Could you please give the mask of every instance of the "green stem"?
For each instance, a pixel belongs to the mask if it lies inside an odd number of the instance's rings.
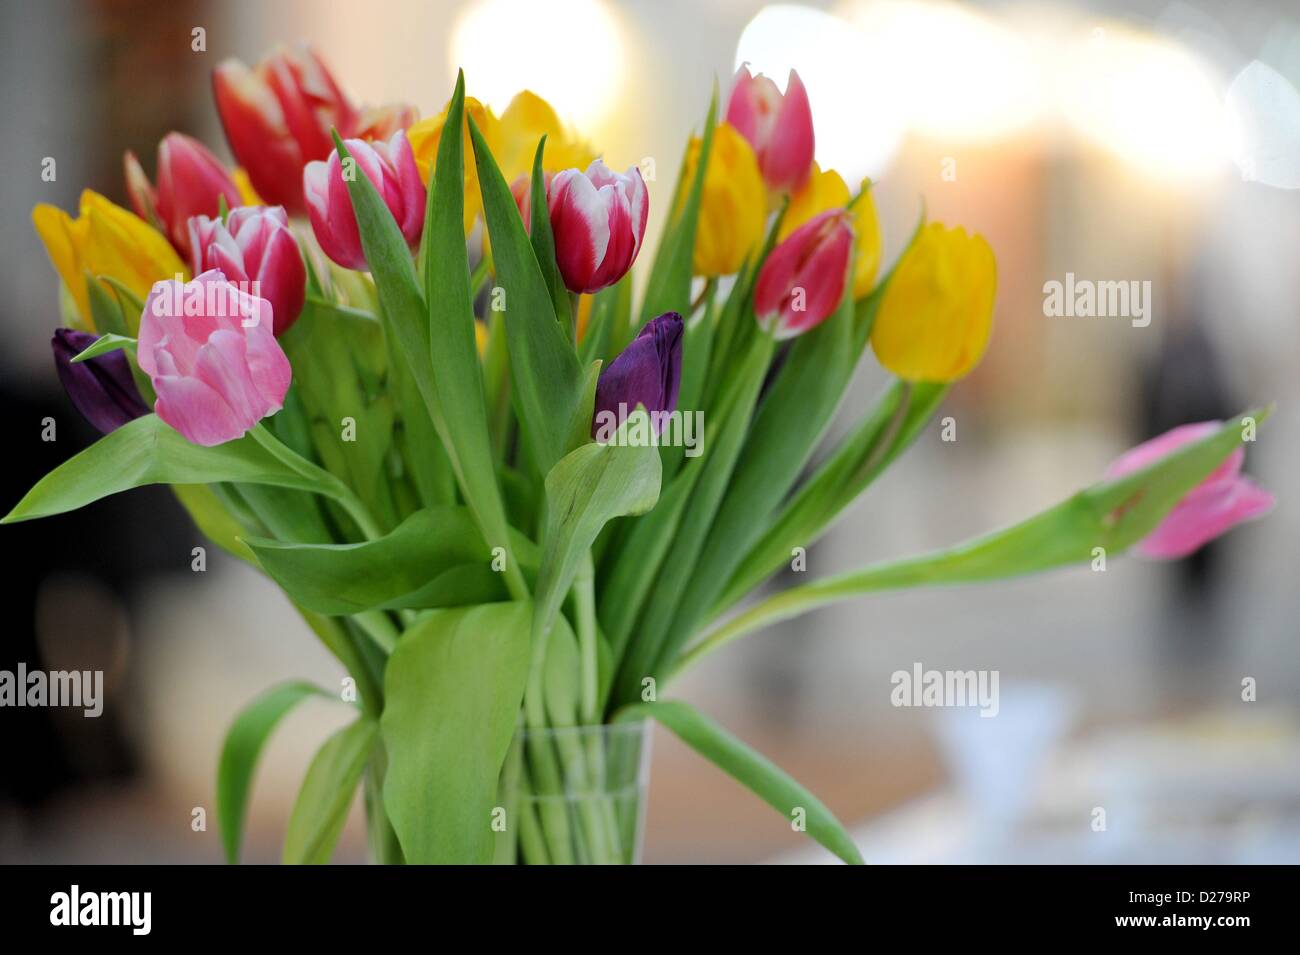
[[[475,301],[485,285],[492,268],[492,255],[484,253],[470,275],[470,302]]]
[[[594,588],[594,569],[589,552],[584,559],[575,579],[574,585],[577,613],[576,626],[580,657],[580,716],[582,724],[593,725],[598,722],[599,703],[598,694],[598,640]]]

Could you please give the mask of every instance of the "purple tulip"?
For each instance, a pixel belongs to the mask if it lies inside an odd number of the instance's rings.
[[[71,360],[99,339],[97,335],[66,328],[58,328],[51,341],[58,376],[68,396],[76,408],[96,429],[105,434],[149,412],[135,385],[126,355],[119,349],[74,365]]]
[[[668,312],[649,322],[617,358],[601,373],[596,389],[592,432],[594,437],[602,424],[614,420],[621,424],[625,417],[640,404],[651,413],[656,435],[660,432],[665,420],[663,414],[676,410],[681,376],[682,343],[684,324],[679,313]]]

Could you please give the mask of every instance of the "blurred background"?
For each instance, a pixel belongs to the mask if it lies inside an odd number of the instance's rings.
[[[870,862],[1300,862],[1300,550],[1293,475],[1300,470],[1300,12],[1292,2],[967,3],[866,0],[769,5],[753,0],[372,0],[365,4],[298,0],[4,1],[0,33],[0,217],[4,511],[40,476],[93,438],[58,388],[47,340],[58,322],[56,280],[29,222],[36,201],[73,209],[84,186],[125,204],[120,157],[132,148],[150,171],[157,140],[172,128],[192,133],[229,158],[209,95],[210,69],[229,55],[252,63],[279,41],[311,40],[356,102],[415,101],[424,116],[441,109],[461,64],[471,92],[499,110],[525,85],[546,97],[619,167],[655,160],[650,231],[662,224],[682,145],[702,121],[713,82],[725,93],[740,61],[777,78],[796,67],[810,90],[820,161],[853,182],[871,175],[891,261],[920,214],[984,233],[998,255],[999,283],[993,340],[983,364],[957,387],[914,447],[807,556],[809,577],[940,547],[1029,515],[1096,479],[1119,451],[1162,429],[1275,401],[1278,409],[1247,453],[1247,469],[1280,498],[1276,511],[1178,564],[1112,558],[1104,574],[1085,568],[1001,585],[877,596],[771,628],[715,655],[674,688],[809,786],[855,831]],[[107,702],[100,720],[61,710],[0,709],[0,862],[217,861],[221,856],[211,799],[222,734],[238,710],[267,686],[297,677],[336,687],[342,674],[272,584],[211,548],[206,572],[191,571],[191,548],[203,542],[164,488],[104,500],[79,515],[0,528],[7,623],[0,668],[104,669]],[[788,822],[660,730],[656,732],[645,853],[646,862],[824,861]],[[272,862],[309,756],[341,719],[338,708],[311,701],[290,715],[265,750],[251,802],[246,859]],[[980,720],[975,711],[891,707],[891,673],[924,668],[999,671],[1001,714]],[[1070,274],[1095,281],[1150,281],[1154,312],[1143,329],[1122,318],[1045,318],[1043,284]],[[865,409],[885,378],[868,356],[841,412],[841,429]],[[366,858],[358,806],[335,859]],[[39,421],[57,419],[60,440],[41,442]],[[57,158],[57,180],[41,180],[43,157]],[[944,417],[955,421],[956,441],[940,440]],[[191,50],[196,27],[205,30],[206,52]],[[195,808],[207,810],[207,830],[194,831]]]

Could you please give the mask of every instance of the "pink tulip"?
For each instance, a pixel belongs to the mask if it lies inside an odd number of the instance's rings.
[[[1275,500],[1272,494],[1260,488],[1240,473],[1244,460],[1244,448],[1238,446],[1204,481],[1190,491],[1149,535],[1135,546],[1144,556],[1160,559],[1173,559],[1186,556],[1240,523],[1260,517],[1271,509]],[[1183,446],[1204,437],[1220,427],[1220,423],[1211,421],[1179,426],[1124,453],[1106,470],[1106,478],[1116,478],[1137,471],[1167,456]]]
[[[146,302],[139,329],[138,360],[157,394],[155,413],[190,441],[203,446],[215,446],[240,437],[265,417],[281,409],[291,378],[291,366],[272,333],[272,305],[231,285],[220,271],[213,269],[187,283],[171,280],[156,283]]]
[[[773,80],[761,74],[752,76],[743,64],[738,72],[727,109],[726,120],[739,131],[754,149],[765,183],[772,192],[794,192],[808,179],[814,157],[815,140],[810,106],[806,90],[796,71],[790,71],[785,94],[781,93]]]
[[[589,294],[618,282],[628,271],[637,257],[647,224],[648,198],[646,187],[638,168],[632,167],[624,174],[614,173],[598,158],[591,163],[585,173],[573,167],[555,174],[548,187],[547,202],[556,248],[557,265],[566,286],[571,292]]]
[[[424,223],[426,190],[420,178],[413,152],[404,132],[399,129],[388,142],[367,143],[360,140],[347,140],[345,144],[356,166],[374,185],[385,202],[408,245],[413,249],[418,244]],[[331,153],[327,162],[316,161],[308,164],[303,171],[303,186],[313,231],[323,251],[334,261],[345,268],[364,270],[366,265],[359,232],[341,162],[336,151]]]
[[[251,69],[236,59],[222,62],[212,73],[215,100],[232,152],[247,172],[255,190],[268,203],[283,205],[292,216],[306,213],[302,177],[303,168],[308,162],[327,159],[333,148],[331,128],[345,138],[388,140],[397,129],[405,129],[416,119],[413,107],[398,105],[362,111],[352,105],[317,54],[306,44],[291,49],[280,47]]]
[[[771,252],[758,275],[754,292],[754,310],[760,326],[771,331],[778,340],[794,337],[816,326],[837,308],[844,293],[853,239],[850,216],[843,208],[820,214],[795,230]]]
[[[250,206],[234,209],[225,224],[218,218],[197,215],[189,221],[190,242],[194,275],[212,269],[220,270],[229,281],[243,283],[257,282],[252,292],[272,303],[274,332],[278,336],[288,329],[301,313],[305,297],[306,269],[296,239],[289,228],[287,215],[283,207]]]
[[[174,132],[166,135],[159,145],[157,155],[157,187],[150,183],[134,153],[128,151],[124,158],[128,192],[136,214],[157,226],[184,257],[190,254],[188,220],[197,215],[218,215],[220,197],[224,196],[228,209],[242,204],[242,197],[229,172],[217,157],[200,142],[186,135]]]

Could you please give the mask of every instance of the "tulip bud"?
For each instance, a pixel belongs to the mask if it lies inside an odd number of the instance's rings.
[[[1238,524],[1262,516],[1273,507],[1275,500],[1272,494],[1260,488],[1240,473],[1244,462],[1244,448],[1238,446],[1206,479],[1190,491],[1135,548],[1143,555],[1158,559],[1172,559],[1186,556]],[[1126,452],[1107,469],[1106,478],[1117,478],[1139,470],[1218,429],[1219,422],[1202,422],[1177,427]]]
[[[66,328],[58,328],[51,341],[58,377],[71,402],[89,423],[102,433],[106,434],[136,418],[146,415],[149,410],[141,398],[133,379],[126,354],[120,349],[74,364],[71,360],[99,339],[97,335]]]
[[[155,410],[157,415],[196,445],[213,446],[239,438],[263,418],[280,410],[291,379],[291,368],[272,331],[273,308],[269,302],[250,295],[228,282],[220,271],[208,270],[189,283],[166,281],[157,283],[146,301],[140,324],[138,365],[150,378],[157,395]]]
[[[855,301],[866,297],[874,287],[882,255],[882,238],[869,178],[862,181],[858,197],[851,202],[847,185],[836,171],[830,169],[823,171],[815,161],[810,176],[803,186],[793,194],[782,218],[777,237],[779,242],[807,221],[826,210],[848,208],[857,241],[854,254],[853,291]]]
[[[843,210],[831,210],[816,217],[794,231],[771,252],[759,273],[754,289],[754,310],[760,326],[770,331],[779,340],[799,335],[820,323],[837,308],[844,293],[853,238],[849,214]]]
[[[783,95],[771,79],[761,74],[752,76],[743,64],[738,72],[727,109],[726,120],[742,134],[755,150],[764,180],[769,190],[778,193],[790,193],[802,186],[808,177],[814,157],[815,141],[811,112],[806,90],[796,71],[790,70],[786,91]]]
[[[638,254],[647,223],[648,199],[646,187],[638,169],[632,166],[625,174],[614,173],[598,158],[590,164],[584,174],[574,167],[557,173],[551,181],[547,196],[548,209],[555,241],[557,263],[566,287],[576,293],[593,293],[619,281],[630,269]]]
[[[215,216],[219,213],[221,196],[229,209],[242,204],[241,193],[228,170],[203,144],[189,136],[173,132],[164,137],[157,150],[157,188],[151,186],[134,154],[128,151],[125,155],[126,178],[133,207],[140,217],[155,224],[183,256],[190,255],[188,221],[195,215]]]
[[[664,414],[676,410],[680,385],[684,323],[679,313],[668,312],[647,323],[633,341],[601,373],[597,383],[592,428],[593,438],[599,433],[611,433],[639,403],[649,412],[657,435],[663,427]]]
[[[872,346],[881,364],[905,381],[951,382],[969,372],[981,358],[989,340],[996,283],[996,266],[992,250],[981,235],[968,235],[963,228],[948,229],[938,222],[926,225],[900,259],[884,290],[871,335]]]
[[[355,167],[367,176],[385,202],[408,245],[413,249],[418,243],[424,223],[426,190],[420,179],[413,153],[404,132],[399,130],[388,142],[366,143],[360,140],[346,140],[346,146]],[[310,162],[303,170],[303,186],[313,231],[323,251],[336,263],[346,268],[364,270],[366,262],[342,164],[336,150],[326,162]]]
[[[324,160],[333,149],[331,128],[345,138],[390,139],[393,132],[410,124],[416,114],[411,107],[394,106],[363,112],[353,107],[316,53],[305,44],[292,49],[280,47],[252,69],[233,59],[221,63],[212,73],[216,103],[230,147],[241,166],[245,168],[256,192],[269,203],[283,205],[292,216],[306,212],[301,171],[309,161]]]
[[[229,281],[243,283],[255,282],[256,293],[271,303],[274,317],[274,333],[278,336],[288,329],[301,313],[305,298],[306,270],[298,244],[288,225],[287,215],[282,207],[256,206],[236,209],[230,213],[228,221],[200,216],[191,219],[189,225],[194,274],[213,269],[219,269]]]

